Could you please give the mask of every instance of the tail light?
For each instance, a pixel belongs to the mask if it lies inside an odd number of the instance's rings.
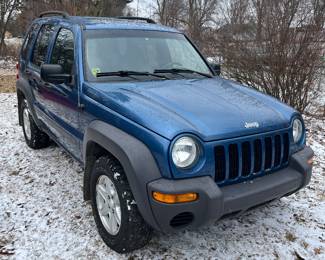
[[[17,69],[16,75],[16,79],[19,79],[19,71],[20,65],[18,62],[16,65],[16,71]]]

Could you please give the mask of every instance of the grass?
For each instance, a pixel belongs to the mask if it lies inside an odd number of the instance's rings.
[[[285,236],[286,239],[291,242],[294,242],[297,238],[294,234],[288,231],[287,232]]]
[[[15,88],[16,80],[16,76],[14,75],[0,75],[0,93],[11,93],[16,91],[16,86]]]

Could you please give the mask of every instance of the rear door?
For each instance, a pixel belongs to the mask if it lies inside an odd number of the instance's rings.
[[[42,96],[43,91],[41,82],[40,73],[40,66],[44,63],[46,63],[48,58],[49,48],[51,41],[54,35],[55,28],[54,25],[47,24],[43,24],[40,29],[38,33],[36,41],[35,41],[33,49],[30,56],[30,59],[26,66],[25,72],[25,76],[28,80],[29,86],[31,87],[34,98],[34,105],[38,118],[45,123],[47,122],[46,117],[44,117],[44,100]]]
[[[21,49],[20,56],[19,64],[20,68],[20,71],[24,76],[26,72],[26,68],[30,58],[31,52],[36,36],[37,38],[38,27],[39,29],[39,24],[35,23],[36,24],[32,24],[26,36]]]
[[[31,75],[25,72],[29,70],[27,68],[33,48],[34,43],[36,39],[40,25],[36,23],[35,23],[31,25],[23,43],[20,53],[19,64],[19,73],[16,84],[17,84],[17,88],[18,88],[22,89],[28,102],[29,104],[30,102],[30,106],[29,108],[34,115],[34,111],[32,104],[35,100],[34,98],[32,89],[30,85],[31,80],[30,76]]]

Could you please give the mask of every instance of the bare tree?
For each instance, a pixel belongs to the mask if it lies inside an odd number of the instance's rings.
[[[168,26],[175,27],[181,27],[181,20],[184,19],[185,13],[185,1],[183,0],[156,0],[156,6],[157,4],[156,13],[158,15],[160,23]]]
[[[230,8],[237,8],[229,12],[233,17],[228,20],[233,22],[220,29],[217,35],[220,51],[224,60],[224,65],[227,75],[279,99],[294,107],[300,111],[304,111],[317,91],[317,81],[321,64],[321,59],[324,49],[324,35],[325,5],[323,0],[276,0],[272,1],[262,0],[248,0],[245,8],[241,8],[246,11],[240,14],[242,18],[238,20],[238,4],[243,1],[234,0]]]
[[[82,0],[77,2],[79,7],[77,10],[78,15],[99,16],[111,16],[109,17],[119,16],[123,14],[123,11],[128,3],[132,2],[132,0]]]
[[[18,11],[21,5],[21,1],[19,0],[0,0],[0,55],[1,57],[4,53],[5,49],[5,41],[4,43],[5,38],[5,34],[7,30],[8,25],[16,11]]]
[[[156,0],[156,13],[158,16],[159,20],[162,24],[174,27],[177,27],[185,31],[196,44],[200,47],[204,49],[206,44],[206,34],[209,30],[211,25],[214,20],[214,16],[216,13],[217,9],[218,0]]]
[[[202,48],[203,46],[204,37],[203,37],[205,30],[209,27],[208,23],[213,21],[213,16],[216,12],[217,5],[219,0],[187,0],[188,16],[187,20],[184,21],[187,26],[187,33],[191,38],[198,46]]]
[[[37,18],[41,12],[45,11],[54,10],[59,10],[68,12],[70,15],[91,16],[122,16],[125,6],[132,0],[50,0],[21,0],[23,8],[21,13],[16,16],[15,22],[20,28],[21,32],[25,32],[27,28],[33,19]],[[5,0],[0,0],[1,1],[7,1]]]

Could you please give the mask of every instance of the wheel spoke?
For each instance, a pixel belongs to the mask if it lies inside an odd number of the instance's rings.
[[[105,187],[100,184],[99,183],[96,187],[96,190],[99,195],[105,200],[109,199],[108,198],[108,194],[105,188]]]
[[[109,225],[112,232],[115,232],[117,229],[118,228],[116,219],[114,214],[113,211],[111,215],[110,213],[109,220]]]
[[[109,192],[110,190],[110,195],[113,197],[117,196],[116,195],[115,189],[112,183],[110,186]]]
[[[120,207],[120,204],[119,199],[117,193],[113,198],[113,200],[115,207]]]
[[[106,216],[111,213],[111,211],[110,207],[106,201],[103,203],[102,211],[101,209],[101,214],[104,216]]]

